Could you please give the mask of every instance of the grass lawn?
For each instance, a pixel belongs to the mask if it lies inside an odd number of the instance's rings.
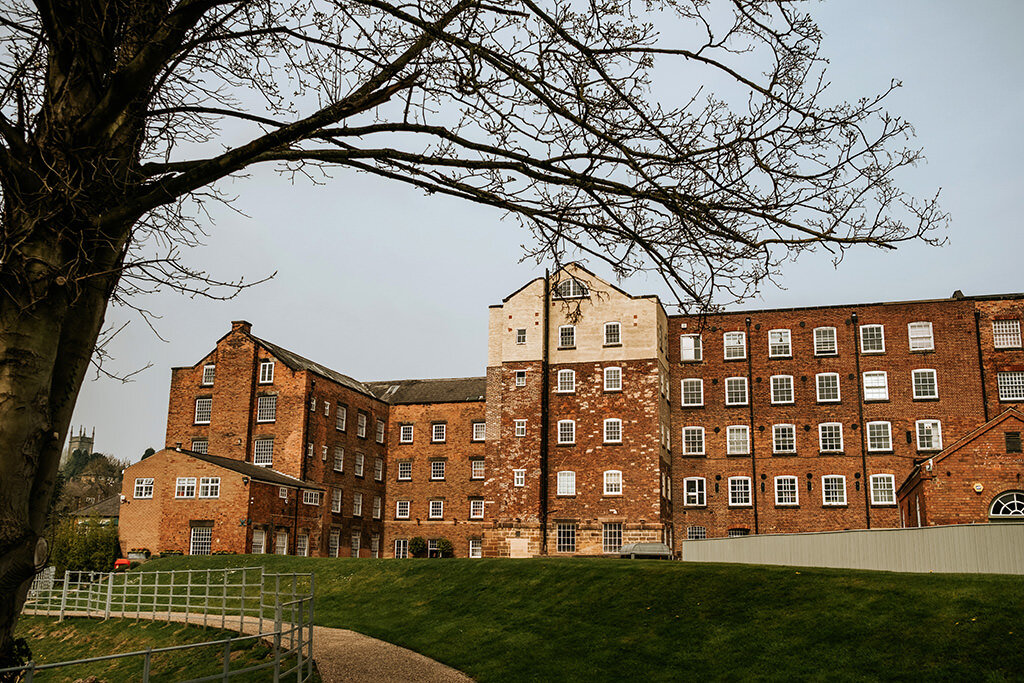
[[[321,625],[352,629],[420,652],[485,681],[532,680],[598,681],[631,678],[671,681],[690,674],[719,679],[818,679],[822,680],[937,679],[1020,680],[1024,671],[1024,577],[988,575],[901,574],[863,571],[596,559],[478,560],[364,560],[259,556],[169,557],[148,563],[141,570],[227,567],[262,564],[270,571],[314,572],[316,579],[315,621]]]

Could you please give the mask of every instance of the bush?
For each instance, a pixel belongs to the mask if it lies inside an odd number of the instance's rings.
[[[446,538],[441,538],[437,540],[438,552],[442,558],[449,558],[454,556],[454,551],[453,544]]]
[[[179,550],[164,550],[160,552],[159,557],[171,557],[182,556],[183,552]]]
[[[112,571],[114,562],[120,555],[120,551],[117,527],[88,523],[79,524],[76,520],[68,519],[58,524],[52,531],[50,563],[54,565],[59,573],[66,571],[85,571],[108,572]]]
[[[409,553],[415,558],[421,558],[426,557],[428,548],[426,540],[422,537],[415,537],[409,540]]]

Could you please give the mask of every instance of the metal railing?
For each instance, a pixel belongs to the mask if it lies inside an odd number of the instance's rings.
[[[227,681],[236,676],[271,669],[275,683],[287,677],[300,683],[312,678],[313,598],[313,574],[269,574],[261,567],[241,568],[114,573],[68,572],[62,577],[40,575],[33,583],[22,614],[57,616],[59,621],[72,616],[141,619],[183,623],[256,633],[206,642],[128,652],[48,664],[29,663],[20,667],[0,669],[0,673],[22,673],[24,682],[32,682],[35,672],[69,666],[133,657],[141,658],[140,680],[147,683],[153,674],[153,654],[219,646],[224,665],[220,673],[189,680],[193,683],[200,681]],[[232,668],[231,647],[260,639],[273,647],[273,661]]]

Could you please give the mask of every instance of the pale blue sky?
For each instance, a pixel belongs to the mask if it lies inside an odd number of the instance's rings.
[[[146,446],[163,447],[171,367],[199,361],[236,318],[252,321],[254,333],[361,380],[482,375],[486,364],[487,307],[544,271],[542,266],[519,262],[528,235],[494,211],[420,193],[353,173],[337,173],[327,185],[294,184],[266,169],[223,186],[249,218],[219,211],[206,246],[187,257],[221,277],[258,277],[278,270],[278,277],[226,303],[161,294],[139,302],[163,317],[156,323],[165,344],[136,319],[110,348],[117,360],[110,367],[124,372],[153,363],[129,385],[88,376],[72,424],[96,427],[98,450],[136,461]],[[767,289],[750,306],[794,306],[947,297],[957,288],[970,294],[1024,291],[1020,268],[1022,239],[1016,203],[1024,186],[1022,127],[1024,47],[1018,32],[1024,24],[1024,3],[935,0],[832,0],[807,5],[823,29],[833,97],[847,99],[882,90],[893,77],[905,84],[890,100],[888,110],[912,121],[929,161],[904,175],[902,186],[920,197],[942,188],[942,207],[952,215],[948,246],[938,249],[915,245],[892,252],[866,250],[850,253],[837,270],[832,268],[828,253],[806,255],[784,270],[783,289]],[[621,283],[630,292],[667,294],[658,281],[640,277]],[[128,312],[114,308],[107,320],[125,320]],[[597,274],[608,277],[607,270],[594,263]]]

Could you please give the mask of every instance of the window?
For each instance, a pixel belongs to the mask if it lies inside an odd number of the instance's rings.
[[[197,398],[195,402],[195,424],[210,424],[212,408],[212,398],[206,397],[208,398]]]
[[[410,515],[410,500],[396,500],[396,519],[408,519]]]
[[[385,421],[378,419],[376,421],[376,435],[375,433],[376,443],[383,444],[385,439]]]
[[[1024,372],[1018,371],[1011,371],[1009,372],[997,372],[997,379],[999,400],[1004,401],[1009,401],[1024,400]]]
[[[336,412],[336,431],[345,431],[347,427],[347,406],[339,405]]]
[[[820,373],[816,375],[816,394],[818,402],[836,402],[840,401],[840,394],[839,375],[836,373]]]
[[[604,523],[602,529],[603,553],[616,553],[620,552],[622,544],[622,523]]]
[[[796,432],[795,425],[789,424],[777,424],[773,426],[773,453],[796,453],[795,434]]]
[[[252,538],[251,551],[252,554],[265,554],[265,542],[266,532],[261,529],[254,529]]]
[[[196,494],[196,477],[178,477],[176,481],[175,498],[194,498]]]
[[[197,453],[208,454],[208,440],[204,439],[193,439],[191,442],[191,450]]]
[[[609,367],[604,369],[604,391],[620,391],[622,388],[622,381],[621,368],[617,367]]]
[[[220,477],[200,477],[198,496],[200,498],[206,498],[208,499],[219,498],[220,484]]]
[[[616,346],[621,345],[621,327],[619,322],[607,322],[604,326],[604,346]]]
[[[316,506],[320,506],[321,492],[319,491],[303,490],[303,504],[307,505]]]
[[[917,442],[917,446],[919,450],[941,450],[942,446],[941,431],[941,426],[939,421],[935,420],[920,420],[916,422]]]
[[[205,526],[203,527],[192,527],[190,541],[190,555],[210,555],[212,550],[212,527]]]
[[[469,539],[469,558],[473,558],[475,559],[482,558],[482,539]]]
[[[622,473],[618,470],[610,470],[604,472],[603,479],[604,477],[604,495],[622,495]]]
[[[209,364],[204,366],[203,370],[202,379],[202,386],[208,386],[213,385],[214,381],[215,373],[215,364]]]
[[[890,422],[877,421],[879,422],[868,422],[866,426],[867,430],[867,446],[869,451],[892,451],[891,426]]]
[[[564,393],[570,393],[575,391],[575,372],[572,370],[559,370],[557,374],[557,392]]]
[[[333,460],[333,470],[336,472],[344,472],[344,455],[345,451],[343,446],[335,446]]]
[[[822,477],[823,504],[827,506],[839,506],[846,505],[846,489],[845,476],[839,475],[827,475]]]
[[[446,462],[442,460],[435,460],[430,463],[431,480],[444,480],[445,476]]]
[[[703,385],[703,379],[683,379],[681,393],[683,406],[704,406]]]
[[[999,495],[993,502],[990,509],[990,517],[1019,517],[1024,516],[1024,493],[1017,491],[1010,491]]]
[[[875,474],[870,476],[871,496],[871,501],[873,505],[896,505],[895,486],[895,477],[891,474]]]
[[[938,399],[937,382],[937,374],[935,370],[931,369],[920,369],[912,371],[913,391],[914,399]]]
[[[706,527],[702,526],[691,526],[687,528],[687,540],[702,540],[707,538]]]
[[[1013,320],[997,320],[993,321],[993,331],[994,347],[998,349],[1003,348],[1020,348],[1022,344],[1020,321],[1015,319]]]
[[[398,462],[398,480],[403,481],[411,480],[411,462],[408,461]]]
[[[330,411],[330,405],[329,401],[324,400],[323,404],[324,406],[324,415],[325,417],[329,417]]]
[[[274,380],[274,361],[266,360],[260,362],[259,371],[259,384],[271,384]]]
[[[357,414],[357,437],[362,438],[366,438],[367,420],[367,415],[361,412]]]
[[[307,533],[299,533],[296,538],[296,556],[304,557],[308,556],[308,552],[309,538]]]
[[[682,434],[682,441],[684,448],[683,455],[705,455],[704,427],[684,427]]]
[[[575,326],[569,325],[559,327],[559,348],[575,348]]]
[[[358,477],[364,477],[364,466],[365,458],[364,454],[360,453],[356,453],[355,456],[354,475]]]
[[[775,479],[775,504],[779,506],[793,506],[798,505],[798,479],[794,476],[777,476]]]
[[[485,441],[486,435],[486,422],[473,422],[471,427],[472,431],[472,440],[478,442]]]
[[[442,443],[446,441],[446,423],[434,423],[431,428],[431,439],[432,443]]]
[[[730,538],[739,537],[743,537],[749,535],[749,528],[733,528],[728,530],[727,535]]]
[[[526,469],[517,469],[513,471],[514,481],[513,485],[516,487],[525,487],[525,481]]]
[[[774,404],[789,404],[794,403],[794,389],[792,376],[771,376],[771,402]]]
[[[557,473],[557,495],[562,496],[572,496],[576,494],[575,479],[575,471],[561,471]]]
[[[842,423],[823,423],[819,425],[819,450],[822,452],[843,452],[843,444]]]
[[[520,370],[515,372],[515,387],[525,387],[526,383],[526,371]]]
[[[687,362],[702,361],[702,340],[700,335],[694,334],[686,334],[680,336],[680,347],[681,361]]]
[[[395,559],[404,559],[408,558],[408,539],[396,539],[395,544]]]
[[[866,354],[875,353],[885,353],[884,334],[884,327],[881,325],[873,324],[871,325],[865,325],[860,327],[860,332],[861,352]]]
[[[329,450],[329,448],[327,445],[323,445],[321,450],[322,452],[322,461],[326,463],[327,459]]]
[[[138,499],[151,499],[153,496],[154,482],[154,478],[136,478],[134,488],[133,498]]]
[[[873,401],[888,400],[887,373],[882,371],[863,372],[864,401]]]
[[[484,499],[472,499],[470,502],[470,513],[469,515],[471,519],[483,519],[484,515]]]
[[[358,532],[353,532],[351,535],[350,553],[350,557],[354,558],[358,558],[361,546],[361,534]]]
[[[471,460],[471,479],[477,480],[485,478],[485,461],[481,459]]]
[[[375,458],[374,463],[374,479],[377,481],[383,481],[383,465],[384,467],[383,459],[379,458]]]
[[[751,487],[751,479],[748,477],[730,477],[728,480],[729,494],[729,506],[752,506]]]
[[[684,506],[702,506],[706,505],[706,487],[704,478],[684,478]]]
[[[562,420],[557,423],[558,444],[575,444],[575,422],[571,420]]]
[[[526,328],[516,328],[516,344],[522,345],[526,343],[527,339],[527,332]]]
[[[380,496],[374,496],[372,504],[372,515],[373,519],[380,519],[381,517],[382,500]]]
[[[353,496],[353,508],[352,512],[353,516],[362,516],[363,498],[363,494],[359,492],[354,492],[352,498]]]
[[[727,427],[726,431],[727,441],[727,455],[744,455],[749,454],[749,427],[745,425],[734,425]]]
[[[413,443],[414,431],[414,425],[400,425],[400,443]]]
[[[520,420],[516,419],[518,420],[514,420],[514,433],[516,437],[526,437],[526,428],[527,420]]]
[[[604,419],[604,443],[622,443],[622,423],[621,419],[613,419]]]
[[[837,355],[837,346],[836,329],[833,327],[821,327],[814,330],[814,352],[816,356],[827,355]]]
[[[769,343],[769,357],[792,357],[791,336],[790,330],[786,329],[777,329],[769,331],[768,335]]]
[[[1017,431],[1004,432],[1005,442],[1005,448],[1007,453],[1022,453],[1022,445],[1021,432]]]
[[[440,500],[431,500],[429,504],[429,518],[434,519],[438,519],[443,518],[444,501]]]
[[[342,489],[332,489],[332,498],[331,509],[332,513],[336,513],[340,514],[342,512],[343,498],[343,493]]]
[[[310,412],[315,412],[316,410],[317,400],[315,397],[311,397],[310,400],[309,407],[310,405]]]
[[[586,285],[575,279],[568,279],[560,282],[555,286],[554,290],[556,298],[580,298],[589,296],[589,291]]]
[[[934,350],[933,330],[931,322],[913,322],[908,325],[909,343],[910,351],[919,351]]]
[[[278,530],[275,539],[275,554],[280,555],[288,555],[288,532],[285,530]]]
[[[726,405],[747,405],[747,379],[744,377],[731,377],[725,379]]]
[[[274,438],[259,438],[254,440],[253,457],[253,464],[260,466],[271,467],[273,464],[273,452]]]
[[[728,332],[724,334],[724,356],[725,360],[742,359],[746,358],[746,337],[744,332]]]
[[[340,529],[331,529],[329,536],[329,557],[335,558],[339,557],[340,543]]]
[[[279,498],[280,498],[287,501],[288,497],[288,489],[289,488],[281,486],[283,487],[279,487]]]
[[[311,442],[307,442],[307,448],[306,457],[310,458],[313,456],[314,448],[314,444]]]
[[[576,524],[570,523],[559,523],[557,526],[557,541],[556,548],[557,552],[570,553],[576,551]]]

